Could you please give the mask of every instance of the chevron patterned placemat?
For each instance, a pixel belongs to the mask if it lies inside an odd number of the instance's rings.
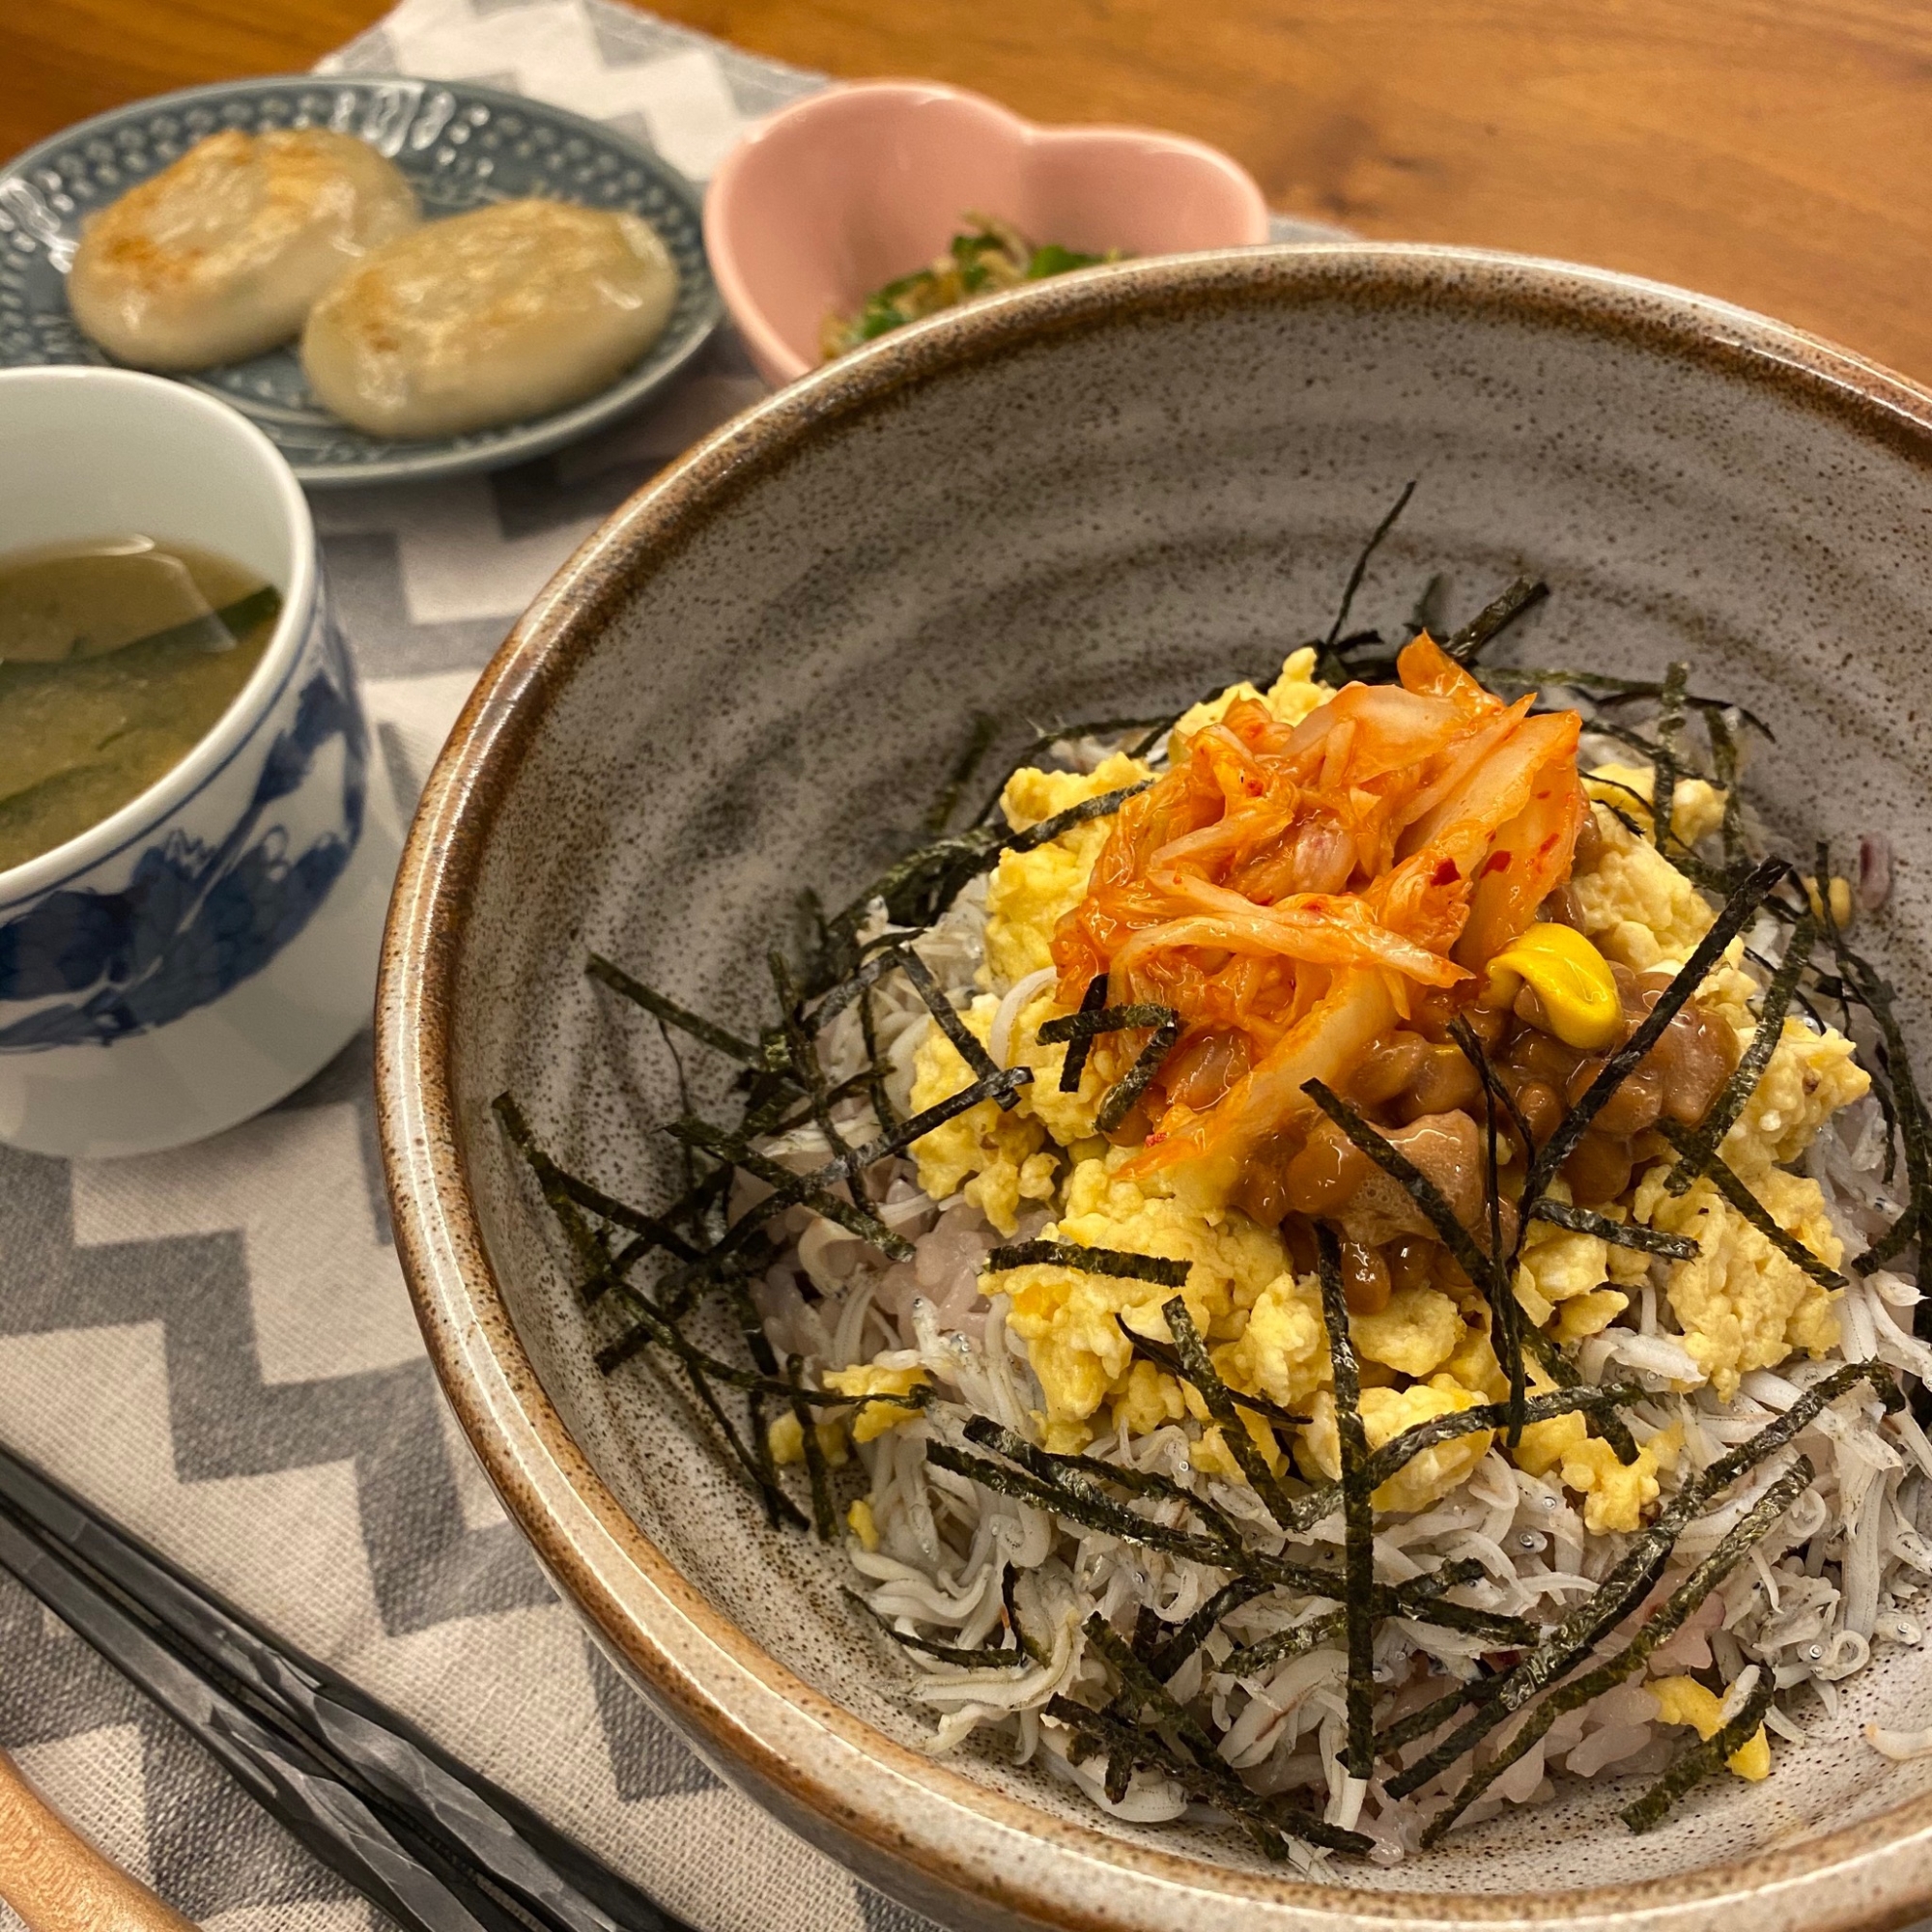
[[[121,1162],[66,1164],[0,1149],[0,1433],[302,1648],[336,1665],[590,1846],[703,1932],[918,1932],[926,1922],[875,1895],[722,1784],[659,1723],[593,1648],[498,1510],[435,1390],[390,1243],[374,1134],[366,1037],[295,1097],[260,1120],[202,1146]],[[595,440],[495,476],[424,487],[328,492],[314,498],[330,581],[397,787],[412,798],[473,680],[512,620],[584,534],[663,463],[763,392],[728,330],[686,382],[651,411]],[[218,1932],[350,1932],[377,1917],[242,1796],[188,1741],[6,1577],[0,1577],[0,1738],[54,1804],[180,1909]],[[823,81],[599,0],[408,0],[325,68],[482,81],[551,99],[624,129],[700,181],[748,123]],[[1280,239],[1325,239],[1337,233],[1282,220]]]

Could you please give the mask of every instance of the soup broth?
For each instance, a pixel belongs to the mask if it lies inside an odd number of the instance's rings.
[[[134,534],[0,555],[0,870],[23,864],[97,825],[166,775],[219,720],[259,664],[281,610],[281,594],[254,573],[209,550]]]

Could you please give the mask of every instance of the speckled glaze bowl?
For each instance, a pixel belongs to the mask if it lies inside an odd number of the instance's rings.
[[[1344,1864],[1316,1886],[1264,1866],[1231,1831],[1114,1827],[1041,1774],[987,1756],[925,1757],[908,1673],[839,1600],[842,1556],[766,1527],[669,1385],[639,1366],[606,1381],[542,1217],[489,1116],[506,1087],[564,1157],[624,1196],[663,1202],[674,1189],[660,1043],[582,978],[591,947],[741,1030],[756,1024],[763,946],[787,930],[803,885],[839,903],[917,824],[975,709],[994,711],[1012,749],[1042,720],[1142,713],[1270,665],[1327,624],[1350,557],[1406,478],[1420,488],[1365,582],[1355,620],[1396,626],[1436,573],[1456,623],[1520,567],[1545,574],[1554,594],[1511,641],[1523,660],[1654,671],[1674,655],[1777,724],[1755,785],[1782,835],[1888,828],[1900,853],[1894,900],[1872,941],[1923,1016],[1928,906],[1925,719],[1932,698],[1932,396],[1843,352],[1723,304],[1588,270],[1439,249],[1333,246],[1142,262],[1002,298],[888,337],[738,418],[634,498],[558,573],[485,674],[428,786],[393,904],[379,1018],[384,1129],[401,1249],[441,1379],[498,1490],[563,1589],[661,1711],[730,1779],[875,1885],[952,1925],[1155,1932],[1363,1932],[1561,1923],[1577,1932],[1815,1932],[1903,1923],[1932,1908],[1932,1759],[1895,1767],[1861,1742],[1863,1720],[1932,1721],[1932,1653],[1889,1649],[1766,1784],[1718,1783],[1642,1839],[1615,1820],[1616,1785],[1506,1814],[1392,1870]]]

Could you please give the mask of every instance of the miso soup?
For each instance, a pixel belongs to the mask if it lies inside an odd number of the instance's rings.
[[[22,864],[89,830],[166,775],[212,728],[249,679],[267,645],[282,605],[279,591],[249,570],[200,547],[128,535],[0,554],[0,870]]]

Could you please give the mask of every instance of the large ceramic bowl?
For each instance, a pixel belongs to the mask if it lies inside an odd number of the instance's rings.
[[[1506,1815],[1392,1870],[1346,1866],[1316,1886],[1265,1867],[1229,1832],[1112,1827],[1056,1785],[991,1756],[931,1761],[899,1667],[839,1600],[840,1557],[764,1525],[679,1401],[641,1367],[606,1381],[545,1227],[488,1114],[505,1087],[574,1164],[636,1198],[666,1200],[674,1185],[655,1050],[582,977],[593,947],[738,1028],[755,1024],[760,953],[809,882],[838,903],[917,822],[974,709],[993,711],[1014,747],[1043,719],[1143,712],[1270,663],[1327,623],[1351,554],[1406,478],[1421,486],[1366,582],[1356,618],[1396,626],[1438,572],[1454,622],[1526,566],[1554,590],[1517,649],[1653,672],[1674,654],[1777,721],[1758,784],[1782,831],[1889,829],[1902,863],[1877,943],[1922,1013],[1932,881],[1923,727],[1932,695],[1932,396],[1816,340],[1718,303],[1604,273],[1452,250],[1337,246],[1139,262],[935,319],[813,376],[718,433],[617,514],[552,582],[485,674],[428,786],[393,907],[380,1011],[384,1124],[401,1249],[442,1380],[501,1494],[560,1584],[659,1707],[724,1775],[871,1882],[956,1926],[1336,1932],[1485,1924],[1807,1931],[1901,1923],[1932,1907],[1932,1758],[1895,1767],[1862,1743],[1861,1722],[1932,1720],[1932,1654],[1889,1649],[1765,1785],[1722,1781],[1642,1839],[1616,1822],[1614,1787]]]

